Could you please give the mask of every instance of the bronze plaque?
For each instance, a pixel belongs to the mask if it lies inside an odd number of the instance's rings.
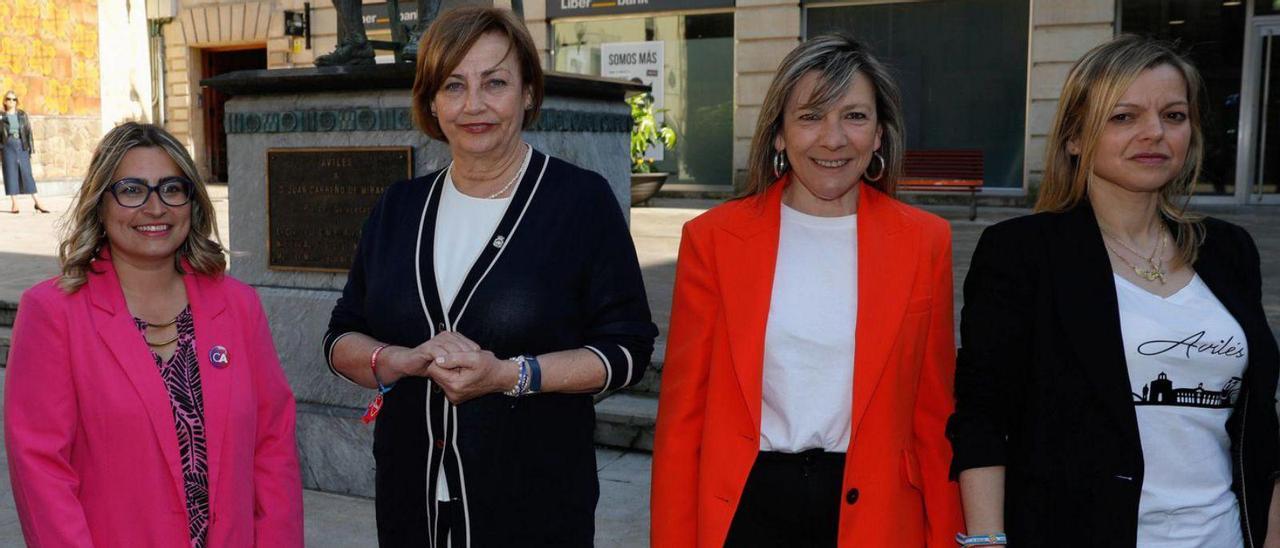
[[[389,184],[412,177],[412,147],[369,147],[365,148],[326,148],[270,149],[267,153],[268,265],[271,270],[346,272],[351,265],[364,221]]]

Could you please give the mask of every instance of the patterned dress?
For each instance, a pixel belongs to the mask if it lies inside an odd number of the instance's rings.
[[[182,466],[191,544],[193,548],[205,547],[210,518],[206,438],[202,389],[199,367],[194,344],[194,326],[190,308],[185,308],[178,317],[176,325],[178,333],[177,349],[167,362],[153,352],[153,356],[170,397]],[[135,323],[145,337],[146,322],[135,317]]]

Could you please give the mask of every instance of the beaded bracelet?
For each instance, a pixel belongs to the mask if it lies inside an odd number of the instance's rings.
[[[1007,545],[1007,536],[1003,533],[996,533],[984,535],[978,535],[968,536],[963,533],[957,533],[955,540],[962,548],[969,548],[977,546],[1002,546]]]
[[[529,374],[528,365],[519,357],[509,360],[516,363],[519,369],[517,380],[511,391],[504,392],[504,395],[517,398],[525,394],[528,390]]]

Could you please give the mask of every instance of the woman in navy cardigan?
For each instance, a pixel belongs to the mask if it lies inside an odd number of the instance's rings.
[[[639,382],[649,362],[655,336],[635,250],[617,202],[603,177],[531,149],[519,132],[533,121],[542,98],[542,77],[536,50],[524,27],[507,10],[460,8],[439,18],[425,36],[414,89],[414,108],[420,128],[449,144],[453,162],[443,170],[391,185],[366,222],[344,293],[333,312],[324,350],[335,373],[380,392],[366,418],[377,417],[374,439],[378,533],[381,546],[592,546],[598,487],[595,467],[593,395]]]

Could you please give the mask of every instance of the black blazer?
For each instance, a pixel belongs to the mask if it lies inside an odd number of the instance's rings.
[[[983,231],[965,281],[956,382],[956,411],[949,421],[948,434],[954,449],[952,477],[969,468],[1006,465],[1005,527],[1013,546],[1135,546],[1144,463],[1123,348],[1115,284],[1110,263],[1092,208],[1086,202],[1066,213],[1042,213],[1002,222]],[[1227,425],[1232,443],[1233,489],[1239,500],[1246,545],[1262,546],[1277,463],[1278,434],[1275,401],[1279,353],[1262,308],[1259,256],[1251,237],[1240,227],[1212,218],[1205,220],[1206,236],[1194,269],[1242,327],[1247,337],[1249,359],[1237,403]]]
[[[29,119],[25,111],[18,110],[17,114],[19,126],[19,133],[23,149],[30,153],[34,153],[34,147],[33,136]],[[8,140],[10,131],[8,115],[0,110],[0,150]]]

